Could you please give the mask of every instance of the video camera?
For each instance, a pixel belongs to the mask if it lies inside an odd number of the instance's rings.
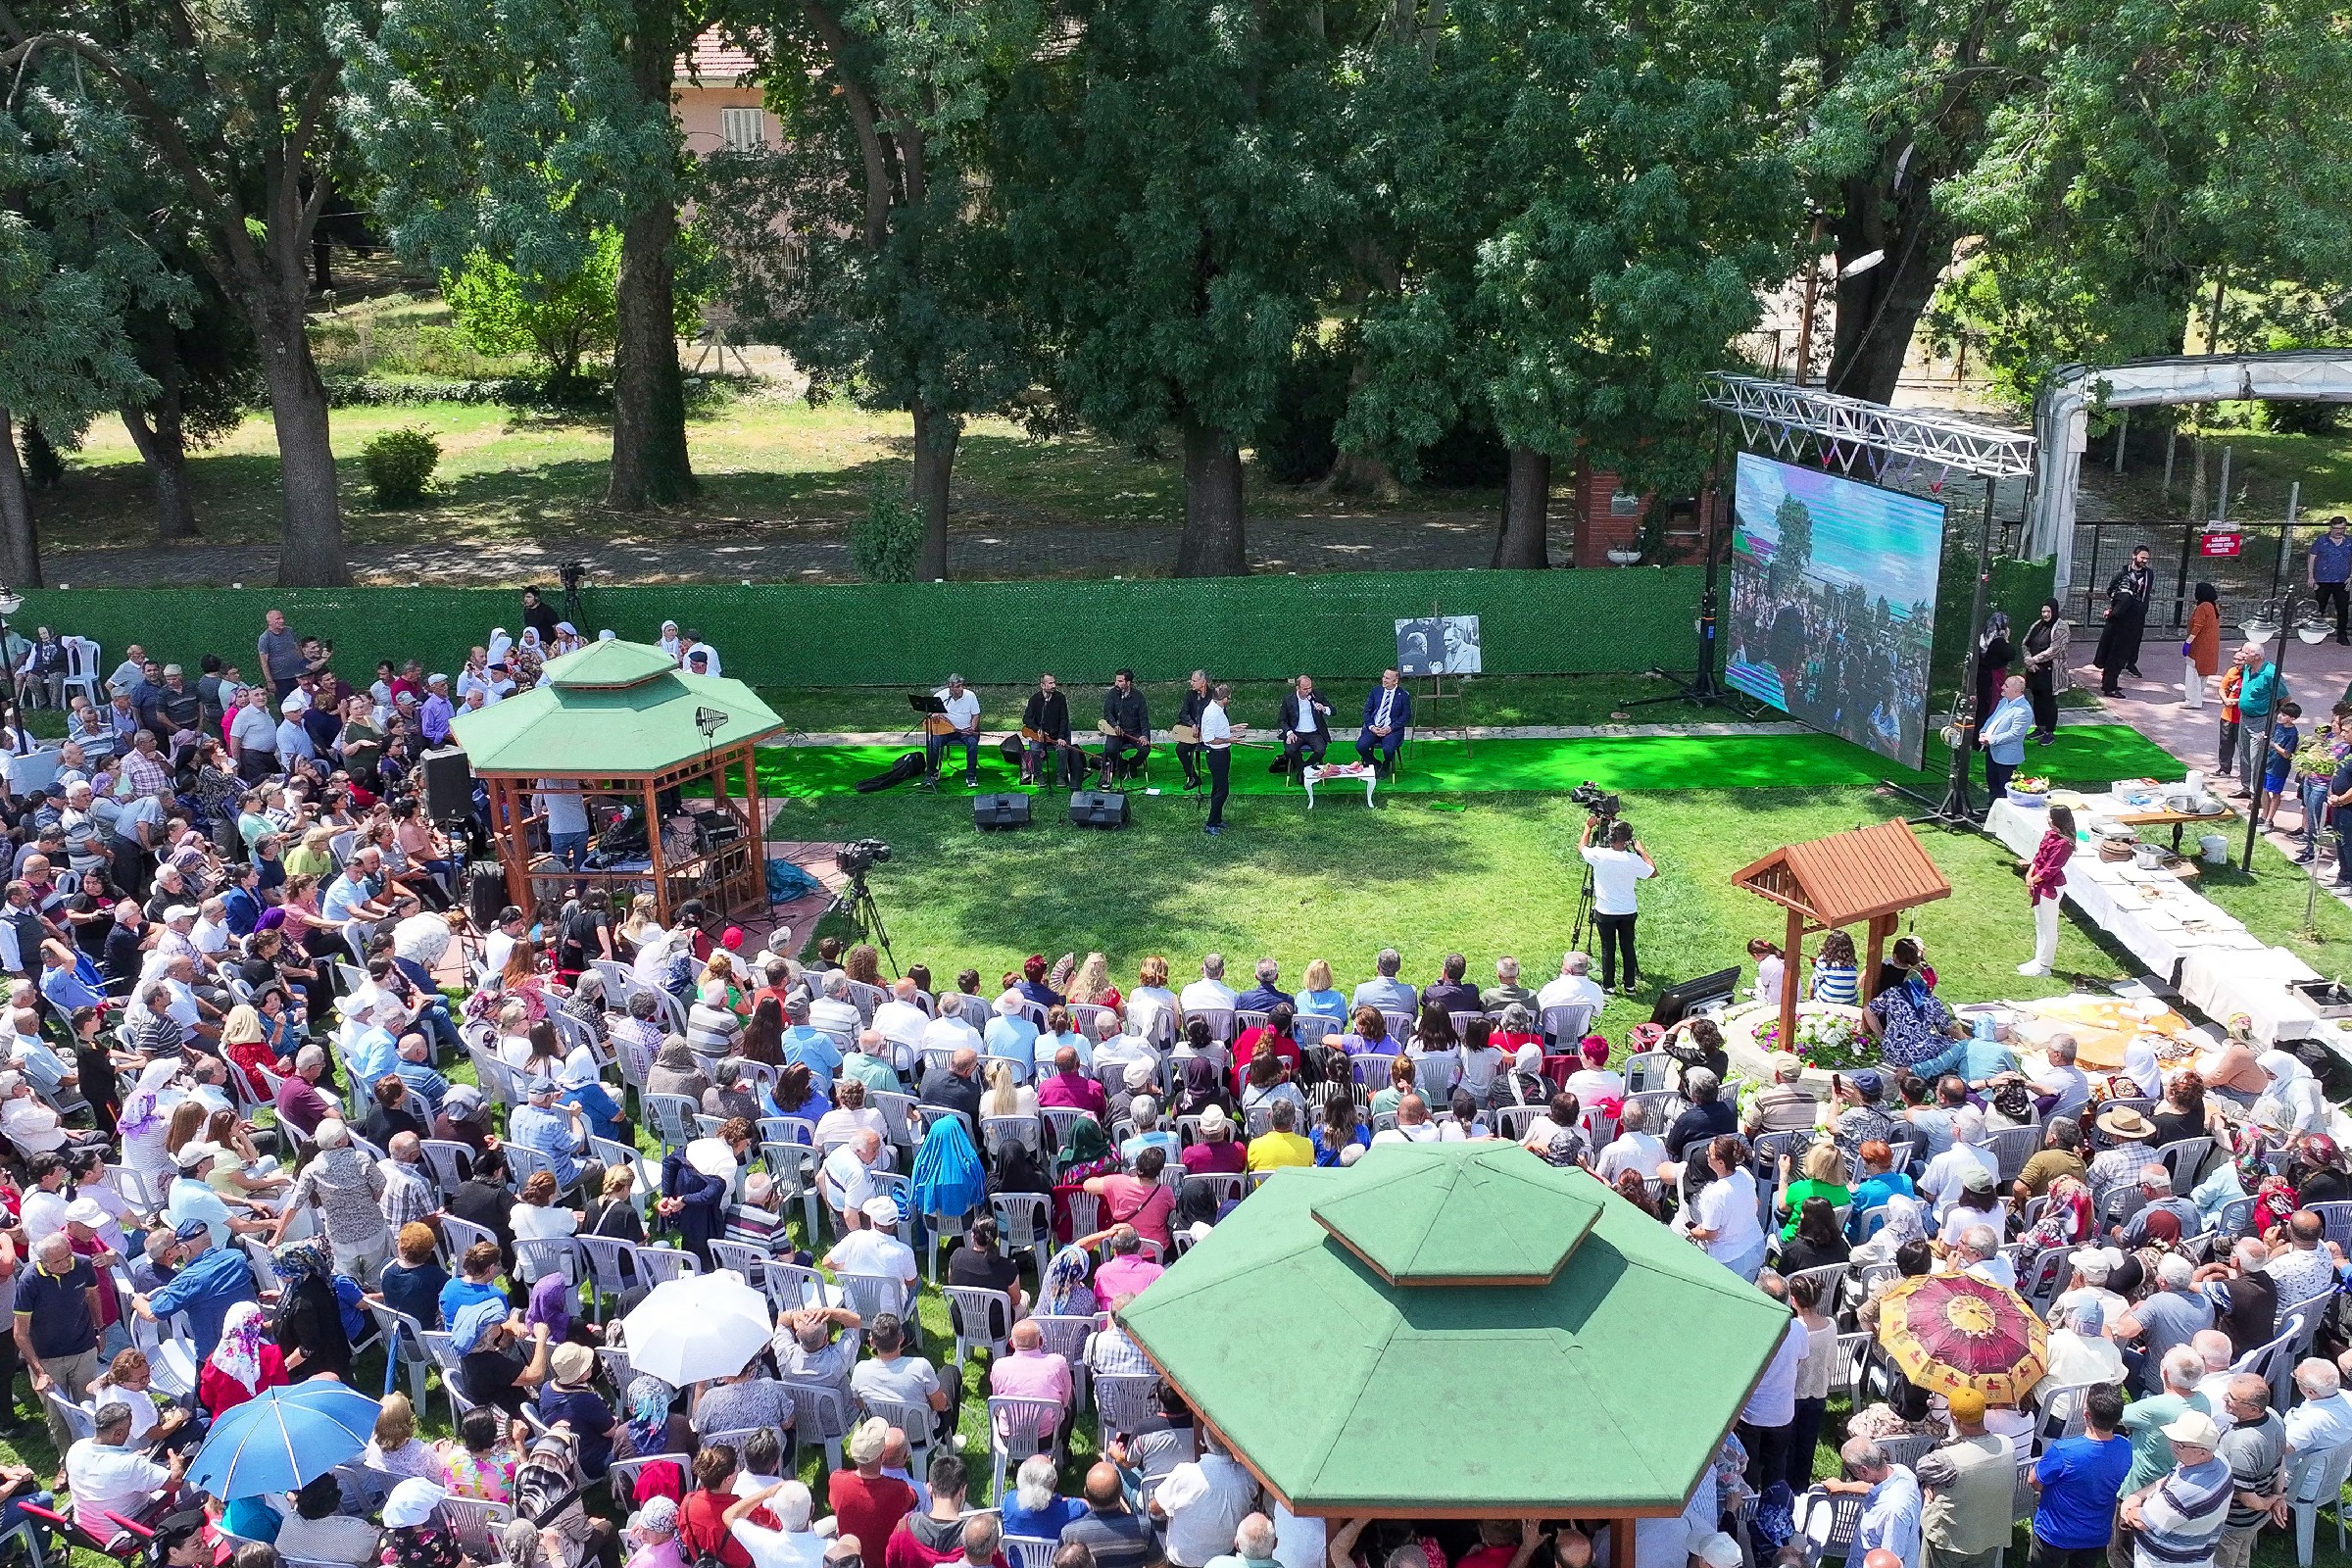
[[[835,858],[839,868],[854,881],[861,880],[874,865],[889,861],[894,854],[890,845],[878,839],[868,838],[855,842],[843,849]]]
[[[1621,804],[1619,795],[1603,792],[1597,783],[1589,779],[1580,783],[1570,791],[1570,800],[1585,808],[1594,824],[1606,824],[1617,816]]]
[[[576,594],[582,586],[588,570],[588,563],[584,560],[572,560],[562,563],[558,568],[559,580],[565,593]]]

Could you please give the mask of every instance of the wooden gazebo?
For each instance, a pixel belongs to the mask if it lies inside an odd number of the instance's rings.
[[[681,673],[658,647],[607,640],[548,663],[546,685],[456,717],[452,734],[488,789],[490,827],[513,903],[528,910],[578,883],[608,888],[619,909],[637,893],[650,893],[663,924],[687,899],[700,898],[717,914],[752,913],[765,906],[765,868],[755,747],[783,726],[777,714],[741,681]],[[553,858],[546,843],[544,799],[577,795],[588,809],[599,864],[576,873]]]
[[[1807,935],[1867,921],[1867,954],[1859,976],[1864,998],[1880,964],[1886,940],[1893,933],[1904,910],[1950,896],[1951,887],[1905,821],[1897,819],[1778,849],[1733,874],[1732,883],[1785,908],[1787,916],[1784,980],[1781,999],[1781,1040],[1793,1041],[1800,981],[1803,938]]]

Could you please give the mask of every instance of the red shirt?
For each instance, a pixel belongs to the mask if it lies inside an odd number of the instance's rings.
[[[1247,1153],[1242,1144],[1231,1138],[1218,1143],[1198,1143],[1188,1146],[1183,1152],[1182,1162],[1187,1172],[1193,1174],[1241,1173],[1246,1169]]]
[[[287,1386],[288,1380],[281,1350],[275,1344],[264,1343],[259,1349],[260,1378],[258,1389],[250,1390],[219,1369],[208,1359],[199,1369],[198,1398],[211,1417],[217,1419],[228,1410],[251,1400],[261,1390]]]
[[[867,1479],[853,1469],[835,1470],[828,1482],[828,1500],[838,1520],[837,1535],[858,1537],[862,1551],[871,1555],[874,1542],[890,1543],[900,1521],[916,1506],[916,1494],[906,1483],[886,1475]]]
[[[690,1563],[705,1554],[712,1555],[726,1568],[753,1568],[752,1556],[724,1523],[724,1514],[736,1499],[732,1494],[721,1494],[698,1488],[687,1494],[680,1505],[678,1520],[679,1543]]]
[[[1235,1046],[1233,1075],[1234,1091],[1238,1097],[1246,1089],[1249,1064],[1252,1060],[1257,1043],[1262,1040],[1269,1044],[1275,1054],[1290,1070],[1295,1071],[1299,1060],[1299,1053],[1295,1039],[1287,1035],[1276,1035],[1269,1026],[1254,1026],[1241,1035]]]

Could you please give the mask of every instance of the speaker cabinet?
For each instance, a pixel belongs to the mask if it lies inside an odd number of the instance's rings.
[[[1074,826],[1109,830],[1124,829],[1129,824],[1128,798],[1123,793],[1080,790],[1072,793],[1068,805],[1068,820]]]
[[[1032,798],[1024,793],[1005,793],[977,796],[972,802],[975,828],[982,832],[1014,830],[1030,827],[1032,819]]]
[[[468,817],[472,810],[472,773],[466,753],[461,748],[450,746],[425,753],[418,759],[427,816],[436,824]]]

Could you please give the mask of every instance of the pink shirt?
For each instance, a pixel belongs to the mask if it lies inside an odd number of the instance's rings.
[[[1125,1257],[1115,1257],[1098,1268],[1095,1277],[1095,1291],[1100,1299],[1106,1302],[1138,1294],[1165,1271],[1161,1265],[1150,1261],[1139,1252]]]
[[[1072,1374],[1068,1363],[1061,1355],[1041,1348],[1033,1351],[1018,1350],[997,1360],[991,1371],[991,1393],[999,1396],[1049,1399],[1067,1407],[1072,1396]]]

